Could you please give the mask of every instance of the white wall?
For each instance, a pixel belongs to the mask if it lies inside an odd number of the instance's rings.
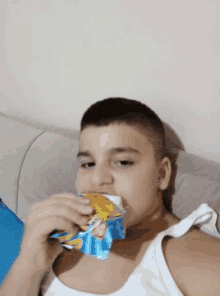
[[[84,112],[92,103],[110,96],[121,96],[142,101],[155,110],[162,119],[170,124],[181,138],[187,150],[214,160],[220,161],[220,100],[219,96],[220,78],[220,1],[216,0],[159,0],[95,0],[91,1],[79,0],[9,0],[0,2],[0,32],[3,45],[0,49],[0,111],[7,113],[64,127],[79,129],[80,120]]]

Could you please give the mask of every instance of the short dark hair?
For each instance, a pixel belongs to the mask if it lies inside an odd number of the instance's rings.
[[[157,163],[166,156],[171,160],[172,172],[169,185],[167,189],[163,191],[163,199],[165,208],[172,213],[172,196],[175,192],[174,183],[177,169],[176,164],[176,159],[174,159],[174,155],[167,150],[166,143],[166,138],[164,125],[163,123],[156,113],[144,104],[138,101],[120,97],[110,97],[97,102],[91,105],[86,111],[81,119],[80,134],[88,127],[99,127],[108,126],[111,124],[127,124],[125,125],[136,127],[147,136],[149,141],[155,146],[155,156]]]

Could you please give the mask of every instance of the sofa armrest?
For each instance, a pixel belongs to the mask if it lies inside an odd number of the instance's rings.
[[[18,182],[21,170],[25,156],[28,150],[31,145],[38,137],[44,133],[43,131],[36,129],[16,121],[0,116],[0,135],[1,139],[0,152],[0,192],[2,195],[3,202],[15,213],[16,213],[17,204],[18,200]]]

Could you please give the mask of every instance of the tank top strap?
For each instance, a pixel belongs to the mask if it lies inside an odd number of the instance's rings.
[[[218,215],[216,211],[215,211],[205,203],[203,203],[194,211],[188,216],[180,221],[178,224],[172,226],[166,230],[163,234],[163,236],[166,235],[170,235],[174,237],[179,237],[183,235],[194,225],[198,225],[200,228],[200,230],[209,234],[217,237],[220,238],[220,234],[217,229],[216,226]]]

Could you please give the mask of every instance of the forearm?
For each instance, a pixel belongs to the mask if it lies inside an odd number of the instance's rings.
[[[33,267],[35,266],[29,266],[29,263],[25,264],[23,260],[17,259],[13,265],[4,282],[2,283],[0,291],[0,296],[12,296],[10,295],[19,296],[39,296],[40,294],[40,285],[43,278],[44,274],[42,271],[38,271]]]

